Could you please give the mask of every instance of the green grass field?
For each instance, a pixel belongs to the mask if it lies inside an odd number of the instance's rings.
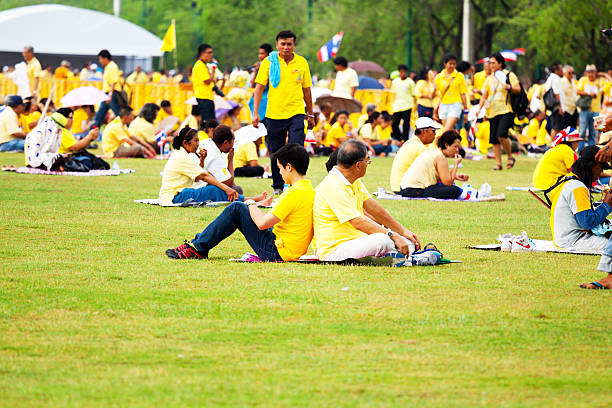
[[[566,406],[611,407],[612,327],[610,291],[582,290],[577,285],[604,276],[595,270],[600,257],[557,254],[517,254],[467,250],[466,244],[494,243],[498,233],[527,231],[531,238],[550,239],[548,211],[526,193],[505,191],[506,185],[529,185],[536,160],[521,158],[512,171],[490,172],[493,161],[465,162],[463,171],[471,175],[472,186],[487,181],[493,186],[493,194],[506,193],[506,202],[488,203],[404,202],[380,201],[424,242],[435,242],[447,258],[464,260],[462,264],[414,268],[285,264],[239,264],[226,261],[250,249],[238,233],[221,244],[206,261],[172,261],[163,252],[199,232],[222,210],[216,208],[163,208],[132,203],[132,199],[157,197],[164,161],[119,160],[121,166],[136,169],[137,173],[115,177],[62,177],[0,173],[1,238],[0,301],[0,407],[72,406],[330,406],[493,406],[516,407]],[[387,184],[392,158],[375,159],[364,181],[371,191]],[[269,188],[270,180],[239,180],[249,195]],[[313,159],[309,173],[315,185],[324,177],[324,159]],[[23,155],[0,153],[0,163],[21,165]]]

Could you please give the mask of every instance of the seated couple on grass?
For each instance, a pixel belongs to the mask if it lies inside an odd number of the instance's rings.
[[[603,279],[589,283],[583,283],[580,287],[588,289],[612,289],[612,246],[611,229],[606,219],[612,211],[612,192],[606,192],[603,198],[603,202],[594,208],[591,201],[590,188],[599,177],[604,169],[612,169],[608,162],[600,162],[595,157],[600,150],[598,146],[589,146],[580,151],[580,156],[572,165],[570,174],[563,178],[546,194],[550,197],[551,209],[550,223],[553,234],[554,244],[560,247],[579,250],[604,250],[597,269],[608,274]]]
[[[228,167],[227,162],[221,153],[231,153],[234,140],[234,135],[230,128],[222,125],[216,128],[213,133],[213,140],[203,140],[203,147],[199,151],[199,158],[197,153],[199,144],[198,131],[189,127],[183,128],[173,140],[173,151],[164,168],[159,196],[160,204],[164,206],[183,203],[190,199],[197,202],[214,201],[244,201],[245,197],[237,191],[239,187],[235,186],[232,167]],[[252,199],[259,200],[264,199],[268,194],[265,192]]]

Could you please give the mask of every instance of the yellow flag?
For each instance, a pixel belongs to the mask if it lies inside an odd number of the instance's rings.
[[[166,33],[164,37],[163,42],[161,49],[161,51],[168,52],[169,52],[173,51],[176,47],[175,21],[174,19],[173,19],[171,24]]]

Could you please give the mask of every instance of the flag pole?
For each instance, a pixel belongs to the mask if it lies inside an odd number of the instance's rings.
[[[173,49],[174,59],[174,67],[178,74],[177,50],[176,35],[176,30],[175,19],[172,19],[173,34],[172,32],[173,37],[174,51]]]

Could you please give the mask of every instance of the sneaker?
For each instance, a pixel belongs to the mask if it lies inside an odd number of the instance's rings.
[[[390,253],[393,262],[392,266],[394,267],[411,266],[412,266],[411,260],[409,258],[407,263],[407,259],[406,255],[396,251]]]
[[[526,252],[530,252],[535,251],[535,245],[533,241],[527,235],[525,231],[522,231],[521,235],[516,237],[512,242],[511,252],[515,253]]]
[[[442,254],[438,250],[432,249],[427,249],[420,251],[414,252],[411,256],[412,265],[417,266],[426,266],[435,265],[439,263],[441,258],[442,258]]]
[[[190,242],[186,241],[179,246],[175,248],[166,250],[166,254],[169,258],[174,259],[202,259],[207,258],[200,254]]]
[[[515,238],[515,236],[509,233],[507,233],[503,235],[498,235],[497,241],[501,244],[501,251],[504,252],[511,252],[512,247],[512,243]]]

